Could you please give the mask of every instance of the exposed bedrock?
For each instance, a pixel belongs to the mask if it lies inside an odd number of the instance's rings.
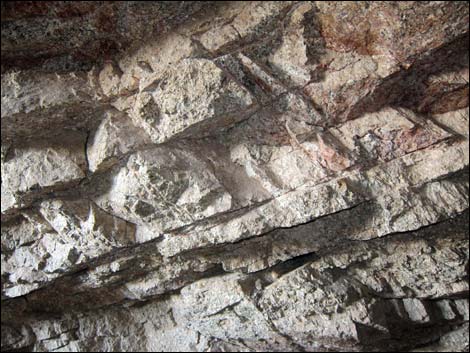
[[[12,2],[2,3],[1,152],[1,350],[10,351],[468,351],[469,293],[469,8],[466,2],[196,2]]]

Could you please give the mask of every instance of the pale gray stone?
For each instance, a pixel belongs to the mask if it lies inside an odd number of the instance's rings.
[[[469,289],[469,215],[468,4],[456,2],[198,2],[2,2],[1,277],[1,351],[249,351],[468,351]]]

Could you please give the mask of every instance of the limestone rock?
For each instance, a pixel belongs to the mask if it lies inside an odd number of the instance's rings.
[[[429,324],[436,302],[425,302],[422,298],[440,297],[439,286],[443,286],[445,293],[461,293],[469,289],[465,279],[465,255],[459,259],[452,250],[426,255],[425,249],[433,245],[408,240],[401,245],[391,242],[383,250],[376,248],[357,253],[349,249],[343,254],[337,253],[332,257],[325,257],[288,274],[267,288],[260,299],[260,306],[269,313],[274,324],[284,335],[298,337],[298,341],[305,349],[312,350],[324,348],[333,350],[344,348],[343,343],[338,346],[335,337],[342,337],[342,341],[348,341],[352,350],[357,343],[365,349],[379,345],[383,338],[387,336],[387,344],[400,348],[402,335],[416,325]],[[446,273],[431,266],[448,261],[455,261],[461,265],[459,278],[448,278]],[[429,264],[418,271],[421,281],[414,278],[413,269],[420,268],[410,263],[414,260]],[[456,244],[456,246],[465,252],[465,241]],[[429,340],[429,337],[420,337],[417,332],[415,340]],[[365,272],[360,264],[365,262],[370,264]],[[407,292],[396,291],[395,286],[406,288]],[[436,256],[440,259],[428,260],[427,256]],[[395,246],[402,246],[407,249],[399,251]],[[405,256],[397,261],[393,256]],[[397,326],[396,320],[402,321]],[[449,286],[455,286],[453,290]]]
[[[468,5],[458,2],[328,2],[286,1],[210,2],[2,2],[1,265],[1,351],[11,351],[468,351],[469,309],[469,103]]]
[[[29,206],[31,202],[38,198],[44,193],[69,187],[76,184],[85,177],[86,169],[86,161],[84,151],[84,136],[80,134],[67,135],[69,145],[65,146],[65,141],[56,140],[52,144],[42,141],[29,145],[21,145],[9,148],[9,158],[3,161],[1,166],[2,182],[2,215],[10,213],[19,208]]]
[[[287,1],[271,2],[254,1],[246,4],[242,9],[235,5],[224,9],[224,12],[218,15],[213,23],[203,24],[202,28],[198,28],[198,32],[202,32],[198,38],[202,45],[210,51],[215,53],[219,53],[233,47],[242,46],[271,34],[269,31],[275,29],[276,24],[285,13],[292,6],[292,2]]]
[[[87,147],[87,157],[89,165],[89,169],[93,172],[100,171],[108,168],[117,162],[122,157],[136,150],[141,149],[151,144],[150,138],[140,129],[134,126],[129,117],[124,114],[117,111],[110,110],[106,113],[106,117],[90,138]]]
[[[395,4],[389,3],[378,3],[374,4],[362,3],[353,4],[343,3],[317,3],[319,18],[322,24],[322,33],[328,45],[340,51],[354,50],[358,52],[371,55],[375,53],[393,55],[399,62],[406,62],[422,51],[435,48],[467,31],[466,19],[469,11],[462,4],[452,3],[430,3],[426,4],[406,3]],[[433,26],[438,22],[440,26]]]
[[[14,140],[34,139],[40,137],[46,137],[57,134],[65,129],[70,130],[85,129],[93,127],[96,122],[95,117],[100,110],[102,95],[101,91],[93,88],[93,73],[75,72],[61,74],[19,71],[21,72],[9,72],[2,75],[1,94],[2,111],[1,115],[2,123],[2,143]],[[34,126],[30,125],[33,118]]]
[[[211,171],[209,166],[201,160],[191,151],[177,148],[173,149],[166,147],[157,147],[153,149],[139,152],[130,157],[126,165],[119,170],[113,178],[111,187],[108,192],[97,199],[98,204],[105,209],[117,215],[134,223],[145,224],[152,228],[154,232],[158,233],[185,225],[193,222],[231,209],[231,196]]]
[[[167,33],[201,11],[206,11],[215,6],[210,2],[198,1],[189,3],[185,2],[172,3],[159,1],[146,3],[141,2],[131,3],[90,3],[82,2],[74,4],[49,2],[44,4],[24,3],[2,4],[2,67],[16,67],[25,68],[33,66],[41,70],[51,71],[76,69],[87,70],[95,61],[102,62],[136,44],[136,40],[141,44],[156,36]]]
[[[138,94],[135,104],[130,113],[136,124],[142,127],[150,136],[153,142],[161,143],[178,134],[189,131],[196,136],[203,133],[204,129],[213,129],[230,125],[242,120],[249,111],[254,102],[250,93],[227,76],[209,60],[195,59],[193,60],[185,60],[173,67],[155,82]]]
[[[135,242],[135,227],[131,224],[107,214],[91,203],[82,201],[73,201],[49,200],[41,203],[38,214],[27,213],[13,220],[2,229],[2,247],[6,256],[2,258],[2,274],[8,275],[8,279],[4,284],[6,297],[17,297],[37,288],[62,275],[76,270],[80,266],[91,260],[118,248],[126,246]]]

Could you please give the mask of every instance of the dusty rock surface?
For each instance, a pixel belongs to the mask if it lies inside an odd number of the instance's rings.
[[[14,2],[2,2],[1,29],[1,351],[468,351],[469,307],[469,8],[466,2],[256,2]]]

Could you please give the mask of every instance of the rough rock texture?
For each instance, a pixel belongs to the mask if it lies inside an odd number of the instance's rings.
[[[2,2],[1,147],[1,351],[468,351],[469,307],[469,53],[469,8],[466,2],[48,2]]]

